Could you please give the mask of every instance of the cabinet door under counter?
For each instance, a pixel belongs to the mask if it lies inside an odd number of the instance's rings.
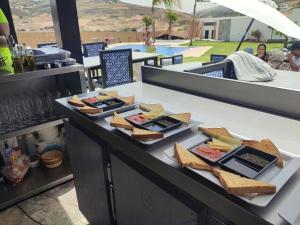
[[[105,157],[105,145],[101,145],[87,136],[80,130],[75,127],[68,122],[65,121],[66,137],[66,141],[70,156],[71,165],[73,173],[75,186],[80,209],[91,225],[97,224],[106,225],[113,224],[111,223],[108,185],[108,181],[106,180]]]
[[[203,225],[200,223],[202,212],[197,212],[191,209],[176,199],[166,191],[161,188],[124,162],[117,157],[111,154],[112,176],[114,186],[114,190],[117,221],[117,225],[152,225],[156,224],[165,225]]]

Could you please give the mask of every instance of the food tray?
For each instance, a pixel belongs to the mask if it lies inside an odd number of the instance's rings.
[[[132,137],[131,137],[132,131],[124,129],[125,128],[115,128],[118,130],[123,133],[127,135],[131,138],[136,141],[144,145],[151,145],[167,139],[174,135],[190,129],[200,124],[200,122],[195,121],[191,120],[189,124],[184,124],[176,129],[170,131],[166,133],[165,133],[163,138],[154,140],[146,141],[138,140]],[[122,116],[124,118],[144,112],[140,109],[136,109],[134,110],[128,111],[120,114],[120,116]],[[105,119],[108,124],[110,124],[113,117],[109,117]],[[170,112],[166,112],[166,114],[171,114]]]
[[[246,197],[238,196],[237,197],[250,204],[260,207],[264,207],[268,205],[280,190],[288,181],[295,173],[300,167],[300,159],[291,156],[287,153],[281,151],[284,159],[284,167],[282,168],[275,167],[270,168],[255,179],[257,179],[271,184],[276,185],[277,191],[276,193],[269,195],[250,195]],[[199,143],[199,140],[204,140],[208,137],[199,132],[192,137],[180,143],[180,144],[187,149],[191,148]],[[207,171],[197,170],[190,168],[186,168],[196,173],[202,177],[221,187],[223,187],[219,181],[212,173]],[[171,147],[164,151],[166,155],[176,164],[179,166],[175,157],[174,151],[174,147]],[[248,140],[249,138],[244,137],[237,135],[231,133],[234,137],[243,140]]]
[[[114,110],[114,109],[123,107],[125,104],[125,102],[119,99],[115,98],[112,97],[112,98],[100,101],[94,102],[89,101],[92,99],[94,99],[97,97],[89,97],[87,98],[83,98],[82,101],[87,105],[92,107],[102,109],[105,113],[105,111]]]
[[[166,133],[179,127],[183,125],[183,122],[168,116],[161,116],[155,119],[151,120],[146,120],[145,122],[141,123],[137,123],[137,122],[130,119],[131,118],[134,116],[138,115],[139,116],[141,114],[138,114],[124,118],[131,123],[136,127],[147,130],[157,132]]]
[[[136,108],[137,106],[137,104],[133,104],[131,105],[124,105],[118,108],[116,108],[99,113],[95,114],[85,113],[81,112],[81,113],[90,117],[97,118],[101,117],[105,117],[111,115],[115,112],[119,112],[117,113],[128,111]],[[80,107],[78,107],[71,105],[71,106],[75,108],[79,111],[80,109]],[[86,97],[82,98],[79,99],[85,99]],[[92,95],[91,97],[93,97]]]

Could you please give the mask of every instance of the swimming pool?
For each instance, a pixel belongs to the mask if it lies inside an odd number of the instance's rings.
[[[188,49],[188,47],[170,47],[166,45],[157,45],[155,46],[156,50],[156,54],[157,53],[167,56],[171,56],[175,55],[180,54],[184,51]],[[147,52],[147,46],[140,44],[128,44],[115,47],[109,48],[110,49],[127,49],[129,48],[133,50],[134,51]]]

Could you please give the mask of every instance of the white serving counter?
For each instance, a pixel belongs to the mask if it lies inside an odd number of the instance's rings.
[[[282,150],[295,154],[300,155],[300,121],[295,120],[238,106],[217,101],[208,99],[185,93],[159,87],[139,82],[133,83],[112,88],[113,90],[117,89],[122,96],[135,95],[137,101],[151,103],[162,103],[168,110],[176,112],[191,112],[193,119],[203,122],[205,127],[225,127],[234,133],[253,139],[259,140],[265,138],[269,138]]]
[[[110,211],[115,209],[115,219],[119,224],[130,225],[141,225],[145,220],[150,224],[159,224],[174,225],[176,220],[178,225],[189,224],[196,225],[203,224],[212,225],[219,224],[254,225],[267,225],[271,224],[282,225],[288,225],[278,214],[281,208],[290,207],[292,203],[290,200],[294,195],[299,196],[300,178],[300,171],[297,171],[281,189],[267,206],[261,207],[244,202],[234,196],[228,195],[221,188],[192,172],[181,168],[165,154],[165,150],[173,147],[175,142],[180,142],[195,134],[195,129],[180,134],[155,145],[148,146],[142,145],[130,139],[111,127],[105,120],[86,117],[67,104],[67,98],[57,100],[61,110],[68,118],[65,123],[67,142],[74,175],[76,190],[79,199],[80,207],[86,217],[95,224],[115,224],[106,222]],[[251,139],[258,139],[269,138],[280,148],[297,157],[300,153],[299,147],[300,121],[278,116],[192,95],[139,82],[110,88],[118,91],[121,96],[135,95],[137,102],[156,103],[161,103],[167,111],[182,112],[191,112],[194,120],[202,121],[201,126],[212,127],[225,127],[232,132]],[[297,214],[299,208],[295,203],[292,207]],[[93,92],[79,97],[84,97],[97,94]],[[166,222],[165,218],[173,218]],[[130,209],[127,205],[130,201]]]

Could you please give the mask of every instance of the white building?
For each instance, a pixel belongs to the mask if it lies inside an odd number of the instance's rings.
[[[208,18],[201,18],[202,26],[202,39],[211,39],[229,41],[240,41],[247,27],[251,20],[251,18],[244,16],[240,16],[236,17],[230,17]],[[251,31],[255,30],[259,30],[262,34],[262,40],[279,39],[283,39],[283,37],[277,35],[266,25],[256,20],[249,31],[248,38],[252,37],[251,36]],[[300,8],[294,10],[288,15],[287,15],[290,19],[300,25]]]

